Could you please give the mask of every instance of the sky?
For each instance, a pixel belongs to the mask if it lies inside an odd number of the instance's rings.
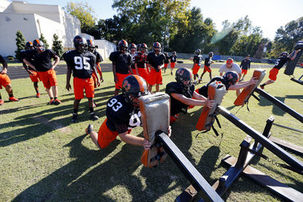
[[[230,22],[236,22],[237,20],[246,16],[246,14],[251,21],[253,26],[259,26],[263,32],[263,36],[272,40],[274,39],[276,30],[281,26],[285,25],[292,20],[295,20],[303,16],[303,0],[191,0],[191,7],[195,6],[201,9],[204,19],[208,17],[214,21],[217,30],[221,32],[222,26],[222,21],[227,20]],[[94,10],[97,18],[102,19],[110,18],[117,12],[111,7],[114,0],[86,0],[86,1]],[[70,1],[64,0],[24,0],[29,3],[46,4],[59,5],[63,7]],[[73,2],[85,2],[85,0],[71,0]]]

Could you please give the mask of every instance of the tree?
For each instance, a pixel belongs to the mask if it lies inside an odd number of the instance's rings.
[[[303,40],[303,17],[300,18],[292,21],[286,24],[284,27],[282,26],[276,31],[276,35],[274,40],[273,49],[272,53],[270,54],[274,57],[277,57],[280,53],[284,51],[291,52],[294,46],[298,41]]]
[[[62,55],[64,50],[63,47],[61,39],[60,41],[58,36],[59,35],[55,34],[53,36],[53,42],[52,49],[60,58],[61,56]]]
[[[78,18],[81,24],[81,32],[88,33],[86,32],[93,29],[95,25],[96,19],[94,16],[94,12],[92,8],[86,3],[81,2],[81,3],[68,2],[65,10],[70,14]]]
[[[48,49],[49,47],[49,45],[46,40],[43,34],[41,32],[41,36],[40,36],[39,40],[43,42],[44,44],[45,49]]]
[[[21,50],[24,50],[25,48],[26,41],[24,36],[20,30],[16,32],[16,42],[17,50],[15,52],[16,55],[15,55],[18,60],[21,60],[20,54]]]

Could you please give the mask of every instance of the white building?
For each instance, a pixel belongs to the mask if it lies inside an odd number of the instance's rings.
[[[56,5],[31,4],[20,1],[16,1],[10,2],[6,0],[0,0],[0,54],[3,56],[15,55],[16,45],[16,33],[19,29],[27,40],[32,41],[40,37],[42,33],[51,47],[53,40],[53,34],[57,34],[62,42],[65,48],[73,48],[73,37],[81,33],[80,26],[80,22],[77,18],[66,13],[64,11],[60,6]]]

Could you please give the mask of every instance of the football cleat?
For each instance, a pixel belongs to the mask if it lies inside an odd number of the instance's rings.
[[[72,118],[72,122],[75,123],[77,122],[78,118],[78,114],[74,113],[73,112]]]
[[[37,93],[36,96],[36,98],[40,98],[40,93]]]
[[[51,105],[54,104],[54,99],[50,99],[49,103],[47,104]]]
[[[86,131],[86,134],[90,134],[93,130],[93,125],[89,124],[85,131]]]
[[[12,96],[12,97],[9,98],[9,101],[13,102],[16,101],[20,101],[18,99]]]
[[[4,104],[4,100],[0,99],[0,105]]]
[[[57,99],[56,98],[53,102],[53,104],[57,105],[61,104],[61,101]]]
[[[90,114],[90,119],[94,121],[99,119],[99,117],[93,112],[91,113]]]

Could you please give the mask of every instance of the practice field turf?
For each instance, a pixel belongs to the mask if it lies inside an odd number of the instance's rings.
[[[79,123],[71,124],[71,117],[74,97],[72,92],[65,90],[65,75],[58,75],[59,91],[62,104],[58,106],[45,104],[49,101],[40,81],[39,86],[42,93],[41,98],[36,98],[32,84],[29,78],[12,80],[12,85],[16,96],[21,100],[17,103],[7,102],[8,98],[6,93],[2,88],[1,93],[6,102],[0,108],[0,201],[172,201],[190,184],[169,157],[165,162],[158,167],[152,169],[143,167],[140,162],[140,157],[144,148],[128,145],[119,140],[114,141],[109,147],[101,151],[97,149],[88,136],[85,135],[84,130],[90,122],[97,131],[105,118],[105,106],[108,99],[113,96],[114,86],[112,72],[105,72],[104,77],[105,81],[96,91],[96,112],[100,119],[94,122],[89,120],[88,103],[85,99],[81,102],[79,112]],[[195,166],[209,183],[213,184],[227,169],[220,164],[221,159],[228,154],[237,157],[240,149],[239,145],[246,136],[243,132],[221,116],[219,116],[222,128],[217,128],[218,132],[224,135],[217,137],[214,132],[200,133],[194,129],[201,111],[200,107],[194,107],[185,115],[181,115],[178,121],[172,125],[172,140]],[[250,113],[246,108],[234,107],[233,103],[237,94],[231,90],[225,97],[222,105],[242,120],[255,129],[262,132],[267,120],[272,114],[275,118],[275,123],[293,128],[303,130],[302,123],[285,113],[262,97],[260,102],[252,97],[249,104]],[[281,182],[303,192],[303,176],[283,167],[285,163],[268,150],[264,149],[263,154],[269,157],[269,161],[257,157],[251,165]],[[283,200],[245,177],[240,177],[222,199],[229,201],[278,201]],[[275,84],[266,86],[265,90],[297,111],[303,114],[303,86],[289,80],[288,76],[284,75],[282,69]],[[272,130],[272,136],[303,146],[303,133],[289,130],[273,125]],[[164,85],[160,86],[162,91],[168,82],[173,81],[174,77],[168,72],[163,77]],[[142,136],[142,128],[135,128],[134,134]],[[303,73],[302,69],[296,69],[297,78]],[[207,73],[204,77],[204,85],[209,79]],[[214,75],[218,75],[218,69],[214,69]],[[298,159],[303,161],[302,157],[294,155]],[[246,79],[251,77],[252,69]]]

